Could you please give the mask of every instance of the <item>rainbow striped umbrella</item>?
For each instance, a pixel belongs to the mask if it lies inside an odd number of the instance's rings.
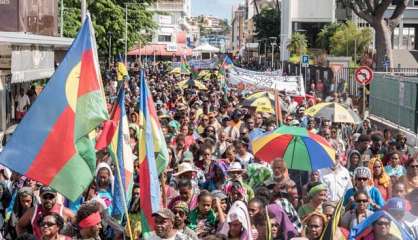
[[[334,164],[336,152],[324,138],[318,135],[308,132],[305,128],[286,126],[282,126],[272,132],[257,138],[252,142],[252,148],[256,157],[266,162],[270,162],[279,157],[284,159],[289,169],[294,169],[308,171],[312,171],[323,168],[332,167]]]

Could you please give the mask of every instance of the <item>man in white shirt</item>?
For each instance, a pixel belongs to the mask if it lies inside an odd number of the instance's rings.
[[[320,178],[321,182],[327,185],[329,197],[329,201],[339,201],[343,197],[345,192],[352,187],[352,183],[349,172],[346,168],[341,165],[340,161],[340,157],[337,153],[336,161],[337,160],[336,166],[332,168],[320,169]]]
[[[19,121],[22,119],[29,107],[30,103],[29,97],[25,94],[23,89],[21,87],[20,92],[19,96],[18,94],[16,101],[17,103],[16,114],[16,120]]]

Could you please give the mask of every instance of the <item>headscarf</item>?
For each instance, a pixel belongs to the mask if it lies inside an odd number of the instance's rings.
[[[246,201],[247,201],[247,195],[246,190],[244,187],[243,183],[239,181],[230,181],[232,182],[228,182],[224,187],[224,192],[229,196],[233,189],[237,190],[240,194],[243,200]]]
[[[269,204],[267,208],[270,218],[274,218],[279,225],[280,227],[280,233],[281,233],[284,240],[287,240],[292,238],[298,236],[298,233],[293,224],[289,219],[287,215],[279,205],[275,204]]]
[[[235,201],[228,212],[228,213],[226,217],[226,221],[222,226],[220,233],[224,235],[228,236],[229,228],[229,223],[234,222],[232,221],[238,220],[242,225],[243,230],[241,233],[240,240],[252,240],[251,223],[246,204],[244,202],[240,201]]]
[[[383,164],[381,160],[377,158],[373,158],[369,163],[369,165],[368,166],[372,174],[372,178],[374,178],[374,169],[373,167],[376,162],[378,162],[381,164],[382,172],[380,176],[378,177],[378,181],[379,185],[381,185],[386,188],[388,187],[391,181],[390,177],[389,176],[386,172],[383,166]]]
[[[36,205],[37,204],[37,200],[35,196],[34,195],[32,188],[28,187],[22,187],[22,188],[18,190],[14,203],[13,208],[13,213],[15,213],[19,219],[24,213],[22,207],[20,203],[20,197],[22,197],[22,195],[28,195],[32,197],[32,202],[31,207]]]
[[[312,198],[313,196],[322,191],[323,191],[327,190],[327,186],[326,185],[321,183],[322,184],[319,184],[311,188],[308,193],[308,197]]]
[[[359,151],[354,149],[350,151],[348,155],[347,164],[347,168],[350,172],[350,168],[352,170],[351,171],[355,169],[352,169],[354,167],[355,168],[359,166],[352,166],[351,163],[351,159],[352,155],[356,154],[360,157],[361,155]],[[360,159],[358,160],[360,161]],[[360,162],[359,163],[360,166]]]
[[[115,179],[111,168],[108,163],[104,162],[101,162],[97,165],[95,174],[96,176],[96,182],[98,182],[98,173],[100,169],[106,168],[109,172],[109,178],[111,187],[110,191],[113,195],[114,185],[114,181]]]

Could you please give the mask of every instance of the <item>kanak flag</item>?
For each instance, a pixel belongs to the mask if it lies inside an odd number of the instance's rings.
[[[123,216],[125,208],[127,209],[128,200],[130,199],[131,195],[130,195],[133,183],[133,176],[134,168],[133,164],[134,158],[131,147],[129,143],[130,137],[127,116],[125,106],[125,90],[122,84],[118,94],[118,99],[113,108],[111,115],[110,120],[106,121],[102,133],[96,143],[96,149],[100,150],[109,147],[110,152],[113,159],[116,164],[116,171],[120,171],[113,174],[118,177],[114,187],[113,198],[114,210],[113,214],[117,216]]]
[[[108,118],[99,67],[93,28],[89,15],[85,20],[79,32],[67,54],[45,87],[23,119],[0,155],[0,163],[19,173],[53,188],[71,200],[76,200],[89,185],[93,179],[96,165],[95,151],[92,141],[86,136],[91,132],[103,121]]]
[[[140,192],[141,223],[142,225],[143,233],[146,234],[153,230],[154,224],[152,217],[152,214],[160,210],[160,187],[159,174],[164,171],[164,170],[168,164],[168,151],[164,136],[162,131],[160,125],[152,97],[144,76],[144,71],[142,70],[140,74],[140,88],[139,111],[140,126],[141,128],[139,136],[139,170]]]

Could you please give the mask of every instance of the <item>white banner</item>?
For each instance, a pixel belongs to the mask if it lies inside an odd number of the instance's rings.
[[[265,75],[270,76],[274,75],[276,76],[281,75],[281,70],[271,71],[254,71],[238,67],[234,66],[231,69],[231,71],[235,71],[235,72],[243,74],[258,75]]]
[[[263,90],[270,89],[281,91],[284,91],[290,95],[301,96],[305,96],[304,82],[302,76],[280,76],[280,71],[270,72],[257,72],[241,68],[233,67],[229,73],[229,77],[228,79],[230,84],[235,85],[245,86],[245,89]]]

